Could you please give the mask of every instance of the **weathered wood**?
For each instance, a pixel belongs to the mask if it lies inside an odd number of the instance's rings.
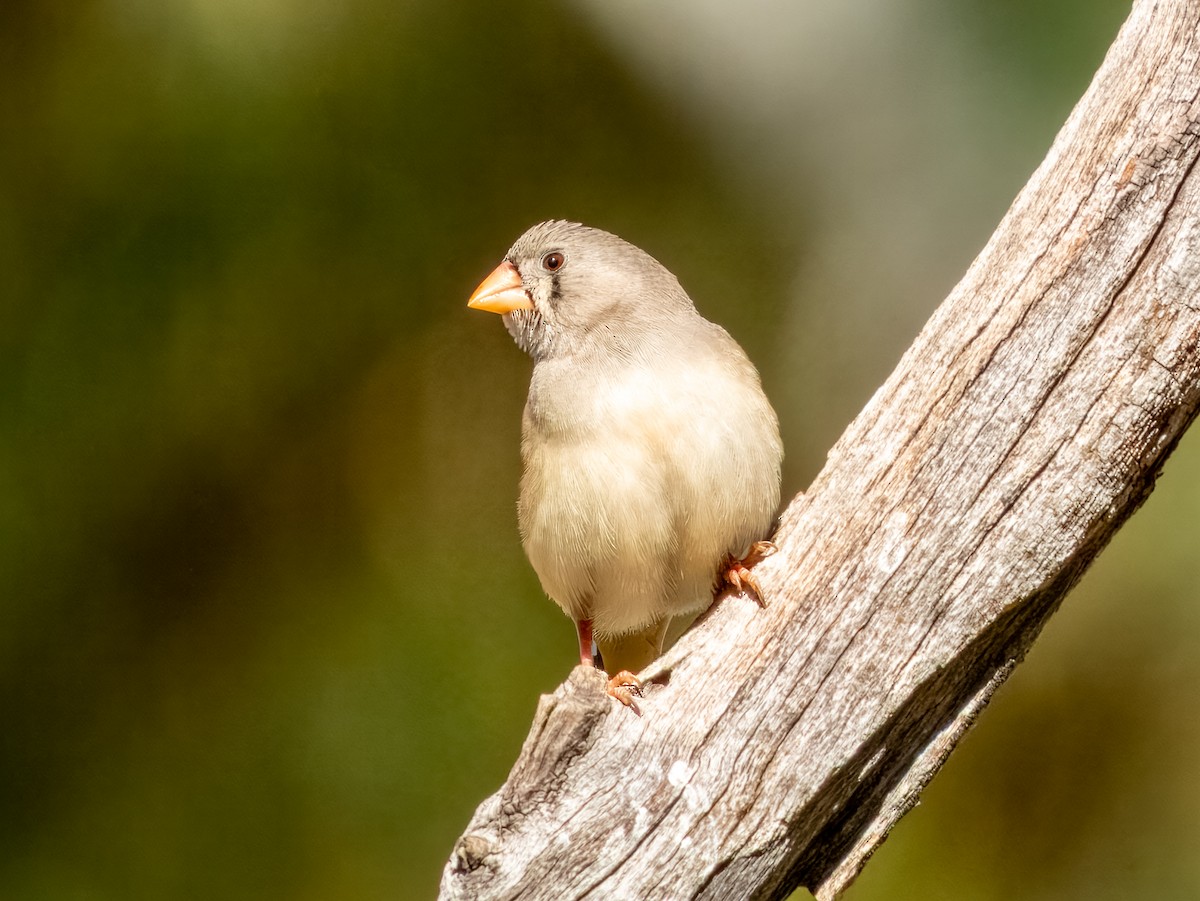
[[[1200,180],[1193,173],[1200,145],[1200,1],[1142,0],[1134,9],[1083,100],[977,260],[836,447],[810,490],[786,509],[777,538],[780,551],[758,570],[772,601],[765,612],[743,597],[724,600],[652,668],[641,719],[605,698],[599,674],[580,668],[539,707],[532,731],[507,783],[478,809],[443,873],[443,899],[567,899],[781,898],[801,884],[828,899],[847,886],[935,772],[1093,558],[1144,499],[1200,402]]]

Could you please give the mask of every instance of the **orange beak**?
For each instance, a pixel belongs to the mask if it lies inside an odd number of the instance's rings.
[[[498,266],[476,289],[468,301],[468,307],[503,314],[519,309],[532,309],[533,305],[524,288],[519,272],[511,262],[505,261]]]

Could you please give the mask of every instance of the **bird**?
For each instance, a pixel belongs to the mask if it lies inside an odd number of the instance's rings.
[[[610,679],[606,693],[637,712],[642,683],[635,674],[660,655],[670,620],[703,611],[723,584],[765,600],[752,568],[775,549],[768,537],[779,503],[783,447],[776,413],[764,393],[757,370],[737,342],[722,327],[704,318],[674,275],[647,252],[613,234],[575,222],[552,220],[529,227],[469,298],[468,307],[499,314],[516,344],[532,358],[533,367],[522,419],[518,524],[523,546],[545,592],[576,624],[580,665],[595,666],[593,644]]]

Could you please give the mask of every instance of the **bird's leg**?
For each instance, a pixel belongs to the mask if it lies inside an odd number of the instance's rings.
[[[608,694],[640,715],[640,710],[634,698],[641,696],[642,682],[633,674],[643,669],[660,655],[670,619],[666,617],[639,631],[615,636],[602,636],[596,641],[606,672],[615,673],[610,679],[607,690]]]
[[[641,697],[641,682],[629,670],[622,670],[610,679],[606,690],[608,694],[640,715],[640,710],[635,700],[635,695]],[[579,645],[580,664],[592,667],[596,664],[592,651],[593,639],[591,619],[580,619],[576,623]]]
[[[583,619],[576,621],[579,645],[580,663],[585,666],[595,666],[592,648],[592,619]]]
[[[753,542],[744,558],[737,559],[730,556],[722,566],[720,572],[720,578],[736,592],[752,594],[760,606],[765,607],[766,603],[763,591],[752,571],[753,567],[777,550],[776,546],[767,540]]]

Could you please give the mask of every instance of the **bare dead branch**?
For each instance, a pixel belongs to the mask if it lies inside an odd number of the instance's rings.
[[[1147,494],[1200,402],[1200,181],[1193,172],[1200,148],[1200,6],[1196,0],[1140,0],[1052,148],[963,280],[936,312],[895,370],[842,437],[810,490],[787,508],[776,540],[781,550],[758,570],[773,602],[765,612],[741,597],[721,602],[646,674],[651,683],[641,719],[610,703],[597,673],[580,668],[539,706],[532,730],[507,783],[478,809],[444,870],[443,899],[781,898],[802,884],[826,900],[848,885],[939,767],[1083,571]]]

